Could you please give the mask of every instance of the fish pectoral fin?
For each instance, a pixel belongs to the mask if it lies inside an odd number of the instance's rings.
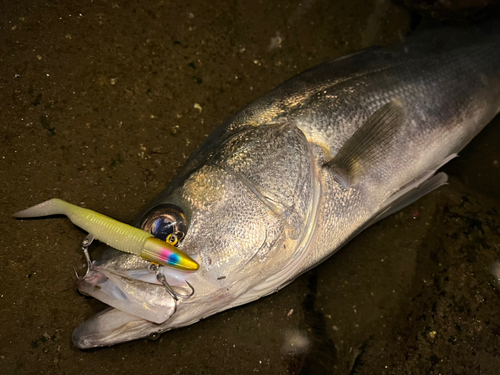
[[[396,141],[395,136],[402,126],[404,122],[404,112],[402,103],[394,99],[374,112],[370,117],[347,141],[341,148],[335,157],[324,166],[328,168],[334,173],[335,180],[346,189],[357,183],[363,172],[369,169],[387,156],[387,151],[392,149]]]

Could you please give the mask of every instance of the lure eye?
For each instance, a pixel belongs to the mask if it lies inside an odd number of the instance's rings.
[[[149,212],[143,222],[141,228],[161,240],[166,241],[167,237],[172,234],[175,234],[179,240],[182,240],[186,232],[185,218],[180,209],[172,206],[156,208]]]

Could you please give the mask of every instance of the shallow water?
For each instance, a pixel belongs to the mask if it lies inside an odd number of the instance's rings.
[[[498,117],[454,160],[442,169],[450,175],[450,183],[364,232],[334,256],[275,295],[217,315],[189,327],[164,334],[154,340],[140,340],[104,349],[81,351],[73,347],[70,336],[75,327],[105,306],[100,302],[78,295],[72,267],[84,271],[84,259],[79,246],[85,234],[65,219],[17,221],[10,217],[14,212],[56,196],[127,222],[166,186],[192,152],[214,128],[235,111],[288,78],[316,64],[375,44],[387,45],[398,41],[409,30],[410,14],[387,1],[305,1],[291,5],[286,2],[193,2],[177,1],[127,2],[22,1],[3,6],[0,16],[2,36],[0,84],[0,311],[0,367],[3,373],[148,373],[209,374],[215,373],[330,374],[497,374],[500,367],[500,298],[497,263],[500,258],[500,148],[500,121]]]

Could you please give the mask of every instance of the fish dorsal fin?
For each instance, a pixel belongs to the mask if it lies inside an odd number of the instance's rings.
[[[387,156],[387,151],[393,148],[396,140],[395,134],[401,129],[404,122],[404,111],[400,101],[393,99],[373,113],[369,118],[346,142],[341,148],[335,157],[325,165],[334,173],[336,181],[346,189],[356,184],[363,172],[369,169]]]

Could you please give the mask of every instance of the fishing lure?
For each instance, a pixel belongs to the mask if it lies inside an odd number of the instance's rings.
[[[89,209],[82,208],[59,199],[52,199],[22,211],[15,213],[13,217],[21,219],[61,214],[66,216],[77,226],[92,234],[94,238],[118,250],[137,255],[154,263],[187,271],[196,271],[199,267],[198,263],[189,256],[175,247],[172,243],[163,241],[155,237],[151,234],[143,230],[113,219]]]

